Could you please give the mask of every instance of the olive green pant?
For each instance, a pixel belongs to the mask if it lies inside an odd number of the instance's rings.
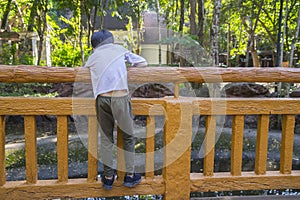
[[[103,175],[108,176],[114,176],[113,159],[114,137],[113,133],[116,121],[118,126],[121,130],[124,144],[124,150],[126,166],[126,173],[134,173],[134,164],[135,148],[134,150],[135,143],[135,139],[133,133],[133,123],[132,116],[131,101],[129,96],[117,97],[108,97],[99,95],[96,100],[96,107],[97,117],[100,129],[100,138],[101,142],[100,149],[100,154],[104,167],[104,171]]]

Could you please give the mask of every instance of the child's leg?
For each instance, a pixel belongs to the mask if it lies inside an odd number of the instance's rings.
[[[122,136],[124,143],[124,153],[126,165],[126,172],[131,174],[134,173],[134,169],[135,163],[134,158],[135,160],[135,140],[133,135],[132,134],[128,134],[122,131]]]
[[[100,126],[100,142],[101,140],[100,151],[101,159],[103,163],[104,167],[104,171],[103,175],[108,177],[112,177],[114,175],[114,171],[112,167],[113,165],[113,148],[114,140],[113,135],[114,123],[114,119],[112,114],[110,104],[111,106],[111,99],[106,97],[99,97],[101,98],[97,98],[97,108],[96,106],[98,122]]]
[[[135,140],[133,130],[133,123],[131,109],[131,103],[130,98],[126,96],[126,97],[119,98],[115,98],[115,100],[113,100],[113,113],[122,132],[122,136],[124,144],[124,151],[126,166],[126,172],[129,173],[134,173],[134,169],[135,161],[134,163],[135,153]]]

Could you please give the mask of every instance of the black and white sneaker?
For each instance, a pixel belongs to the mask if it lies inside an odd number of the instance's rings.
[[[111,190],[112,188],[113,183],[114,183],[115,178],[114,174],[111,178],[107,178],[104,176],[101,177],[102,187],[107,190]]]
[[[141,182],[141,176],[138,174],[134,173],[133,175],[127,175],[124,177],[124,181],[123,185],[127,187],[130,187],[131,188],[135,186],[139,183]]]

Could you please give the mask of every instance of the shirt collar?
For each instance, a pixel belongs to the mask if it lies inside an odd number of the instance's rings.
[[[95,48],[94,51],[97,50],[104,49],[110,47],[114,45],[113,43],[109,43],[109,44],[100,45]]]

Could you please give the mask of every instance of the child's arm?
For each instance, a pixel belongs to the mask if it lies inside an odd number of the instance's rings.
[[[125,56],[126,61],[132,64],[131,65],[131,66],[138,67],[143,67],[148,65],[147,61],[142,57],[133,53],[129,52],[131,53],[127,53]]]

